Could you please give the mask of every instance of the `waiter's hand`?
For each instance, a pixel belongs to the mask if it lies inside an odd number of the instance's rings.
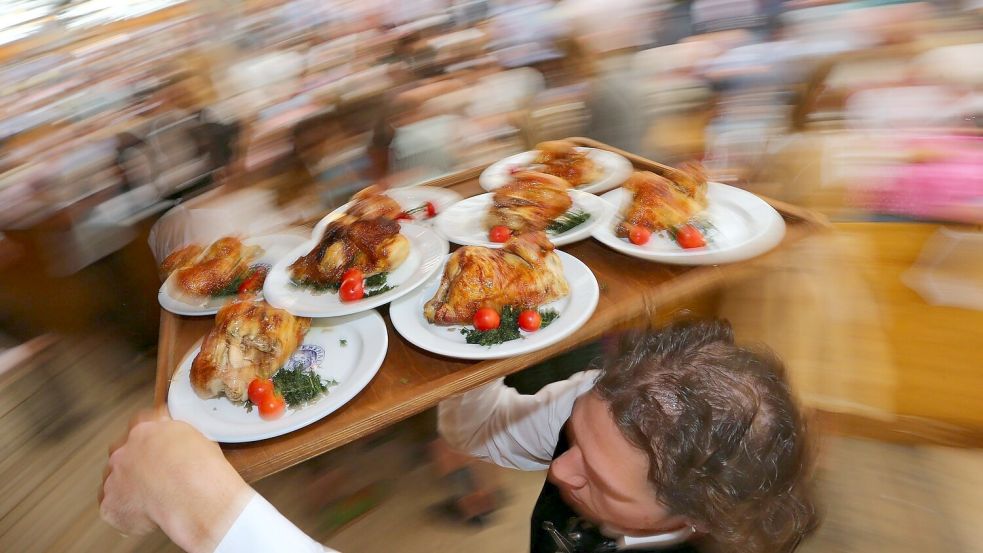
[[[99,495],[100,511],[104,520],[125,534],[145,534],[158,526],[179,546],[189,552],[213,551],[254,493],[225,458],[219,446],[186,423],[172,420],[164,410],[140,413],[130,423],[128,433],[110,448],[109,460],[103,474],[103,485]]]

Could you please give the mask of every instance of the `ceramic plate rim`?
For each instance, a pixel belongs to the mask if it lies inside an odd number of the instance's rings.
[[[739,243],[718,249],[693,251],[682,250],[671,252],[658,252],[641,249],[618,238],[611,229],[620,214],[621,207],[615,197],[625,193],[622,187],[607,192],[603,196],[614,208],[605,224],[596,226],[592,235],[596,239],[607,246],[623,254],[645,260],[680,265],[710,265],[735,262],[750,259],[766,253],[778,245],[784,237],[786,230],[786,225],[780,213],[772,206],[756,195],[743,189],[716,182],[710,182],[708,193],[727,194],[737,198],[739,203],[766,209],[768,220],[761,222],[754,235]]]
[[[390,308],[390,319],[395,330],[407,341],[428,352],[451,358],[473,360],[491,360],[512,357],[540,350],[560,342],[579,330],[592,318],[600,299],[600,290],[596,277],[590,267],[574,256],[560,250],[556,250],[564,265],[564,272],[566,276],[568,265],[574,267],[589,279],[589,285],[576,291],[571,283],[571,296],[578,294],[586,295],[585,300],[590,304],[572,315],[576,318],[567,320],[562,331],[542,341],[528,340],[518,340],[501,345],[501,349],[477,345],[438,341],[437,344],[447,344],[447,347],[439,346],[435,347],[429,342],[421,344],[415,335],[406,336],[414,330],[428,332],[427,327],[421,327],[422,313],[418,319],[416,312],[426,300],[422,298],[429,289],[433,281],[429,280],[426,284],[417,288],[413,294],[409,294],[394,302]],[[440,281],[448,255],[435,276],[430,278]]]
[[[605,175],[600,179],[589,184],[574,189],[578,191],[597,194],[620,187],[634,171],[634,167],[628,159],[617,153],[606,149],[577,146],[577,150],[591,152],[591,155],[598,155],[609,158],[612,169],[610,173]],[[479,176],[479,184],[482,189],[491,192],[502,186],[505,183],[495,183],[491,180],[498,178],[504,167],[513,163],[518,163],[518,159],[534,154],[537,150],[528,150],[501,159],[493,163],[483,170]]]
[[[432,241],[437,249],[422,258],[420,268],[410,275],[409,279],[389,291],[351,303],[339,303],[337,308],[327,309],[306,308],[302,306],[286,306],[280,299],[292,297],[293,293],[282,290],[272,290],[273,277],[276,272],[286,272],[286,266],[315,247],[318,241],[313,238],[292,250],[273,265],[264,287],[264,296],[271,306],[283,309],[295,315],[316,318],[330,318],[354,314],[372,309],[386,304],[411,292],[426,282],[434,272],[425,273],[424,268],[427,263],[445,257],[449,250],[449,244],[441,234],[426,226],[402,221],[401,231],[410,241],[410,248],[419,247],[420,242]],[[413,236],[405,234],[407,227],[419,234]],[[435,265],[440,266],[438,261]]]
[[[556,246],[564,246],[590,238],[595,228],[609,218],[614,208],[608,201],[594,194],[577,190],[571,190],[570,192],[574,199],[582,204],[593,204],[587,207],[592,210],[592,219],[581,226],[558,235],[551,235],[547,233],[549,240]],[[495,192],[488,192],[465,198],[448,208],[444,213],[437,216],[435,225],[437,230],[450,241],[456,244],[464,246],[480,246],[492,248],[502,248],[504,244],[492,242],[488,240],[481,241],[462,238],[458,235],[454,235],[452,229],[446,227],[451,223],[441,217],[460,204],[470,201],[479,201],[484,198],[490,198]]]
[[[388,352],[388,336],[384,319],[375,309],[337,318],[323,318],[317,322],[335,327],[366,319],[366,324],[377,328],[364,330],[363,335],[374,337],[373,348],[364,348],[364,353],[353,369],[355,382],[340,403],[331,402],[318,411],[317,405],[304,407],[301,412],[312,413],[303,417],[290,417],[296,419],[292,423],[263,432],[246,435],[212,435],[207,427],[201,428],[194,422],[181,417],[184,413],[180,407],[175,411],[171,403],[174,389],[178,384],[177,377],[183,376],[189,378],[190,365],[200,349],[204,337],[196,342],[184,356],[168,382],[168,406],[176,420],[182,420],[191,424],[211,440],[222,443],[247,443],[265,440],[290,433],[315,423],[347,405],[367,387],[379,372]],[[334,391],[329,391],[326,397],[330,398]]]
[[[173,272],[161,285],[158,291],[158,302],[161,307],[171,313],[183,316],[206,316],[216,314],[221,306],[211,307],[204,307],[198,308],[179,299],[169,294],[167,290],[174,276]],[[298,240],[298,244],[306,240],[302,235],[281,232],[277,233],[257,236],[244,239],[243,243],[248,244],[254,241],[280,239],[289,238],[291,241]]]

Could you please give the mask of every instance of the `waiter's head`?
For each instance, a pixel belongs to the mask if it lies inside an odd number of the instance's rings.
[[[788,551],[817,526],[818,519],[808,485],[810,455],[804,425],[786,382],[782,363],[768,352],[737,346],[727,322],[679,323],[661,331],[633,336],[624,352],[607,361],[593,391],[578,400],[566,428],[571,448],[552,463],[549,476],[572,507],[603,528],[625,534],[643,536],[690,526],[710,535],[724,550],[741,552]]]

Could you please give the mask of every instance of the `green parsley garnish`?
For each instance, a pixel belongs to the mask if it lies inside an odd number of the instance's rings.
[[[339,343],[341,347],[346,347],[348,343],[346,339],[341,339],[340,338]]]
[[[328,391],[328,387],[337,385],[336,381],[323,379],[313,371],[303,369],[302,365],[296,365],[292,368],[282,367],[272,378],[276,391],[282,395],[287,405],[294,408],[303,406],[315,400]]]
[[[591,218],[591,214],[582,210],[568,212],[562,215],[550,223],[547,227],[547,231],[552,234],[561,234],[581,225]]]
[[[239,288],[242,284],[252,273],[252,270],[246,272],[234,279],[226,286],[211,296],[216,297],[223,297],[235,295],[237,294]]]
[[[302,280],[292,279],[291,284],[296,287],[307,288],[317,293],[326,292],[337,292],[340,288],[340,282],[319,283],[315,281],[307,279]]]
[[[387,278],[387,273],[381,272],[366,278],[364,284],[366,288],[377,288],[385,285]]]
[[[512,306],[505,306],[500,313],[500,324],[498,328],[485,331],[481,331],[474,328],[463,328],[459,331],[465,336],[467,344],[476,344],[484,346],[490,346],[521,338],[521,334],[518,324],[518,318],[522,309]],[[539,310],[542,321],[541,328],[545,328],[560,316],[555,310]]]
[[[364,297],[369,297],[381,294],[396,288],[393,286],[386,285],[376,289],[371,290],[367,290]]]

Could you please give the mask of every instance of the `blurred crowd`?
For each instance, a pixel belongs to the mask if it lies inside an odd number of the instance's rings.
[[[790,0],[610,0],[444,0],[396,1],[248,0],[200,2],[135,2],[110,8],[96,2],[11,2],[4,21],[16,30],[32,23],[33,36],[4,29],[0,58],[0,268],[27,259],[38,272],[58,278],[78,273],[145,237],[161,214],[202,194],[228,214],[277,213],[260,223],[248,216],[251,232],[312,220],[373,181],[402,187],[505,157],[547,139],[584,135],[665,163],[702,158],[713,178],[848,218],[903,217],[974,223],[983,220],[983,151],[979,134],[983,79],[982,5],[972,0],[927,2]]]

